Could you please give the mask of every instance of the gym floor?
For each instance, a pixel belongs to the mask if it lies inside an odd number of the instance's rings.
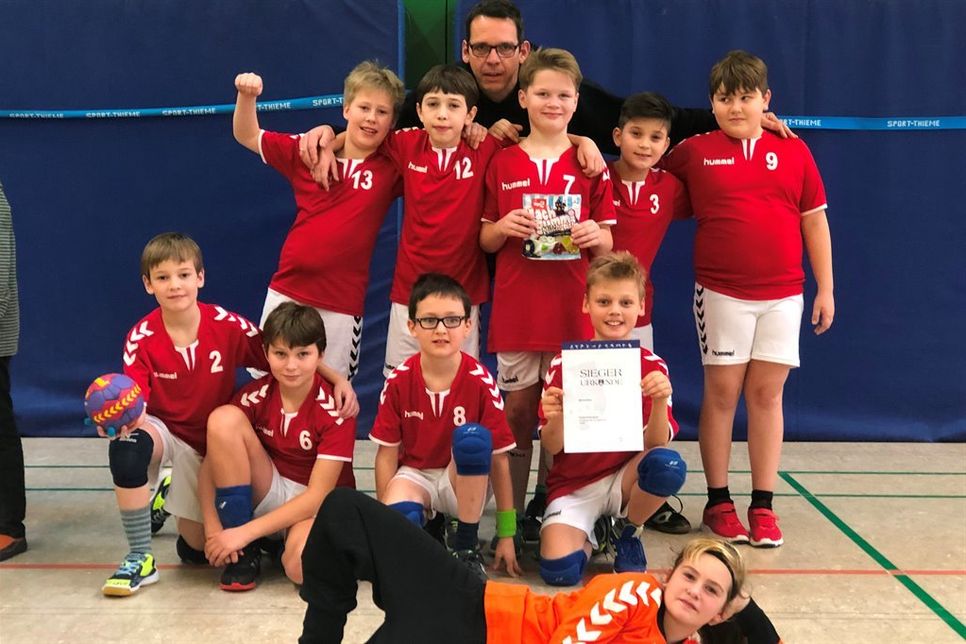
[[[785,535],[785,546],[770,550],[745,547],[754,597],[770,616],[787,643],[864,642],[962,642],[966,634],[966,444],[787,443],[774,505]],[[235,595],[218,590],[218,570],[181,565],[176,557],[174,521],[170,521],[153,539],[162,579],[129,598],[105,598],[99,588],[127,552],[106,463],[106,443],[99,439],[43,439],[25,439],[29,551],[0,565],[0,640],[5,644],[24,642],[125,642],[294,641],[299,634],[304,605],[279,568],[265,559],[258,589]],[[681,442],[676,445],[692,468],[681,497],[685,514],[698,529],[703,505],[704,485],[696,442]],[[364,583],[359,592],[359,607],[350,615],[345,642],[364,642],[383,620]],[[665,571],[687,537],[645,531],[645,548],[653,571]],[[731,487],[741,515],[747,506],[750,483],[745,444],[734,444]],[[356,475],[360,489],[372,493],[374,445],[361,440],[356,448]],[[540,591],[549,591],[540,581],[533,553],[524,553],[525,583]],[[611,560],[600,556],[588,565],[590,575],[610,571]],[[494,531],[492,505],[481,523],[481,538],[490,539]]]

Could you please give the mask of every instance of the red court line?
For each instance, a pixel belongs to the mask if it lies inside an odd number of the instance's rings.
[[[809,569],[780,568],[776,569],[750,569],[748,574],[757,575],[796,575],[891,576],[903,575],[908,576],[966,576],[966,570],[932,570],[918,569],[886,570],[881,568],[873,569]],[[0,569],[33,570],[80,570],[115,569],[117,564],[103,563],[1,563]],[[196,569],[203,569],[205,566],[199,566],[179,564],[158,564],[159,569],[175,569],[179,568]],[[670,569],[653,569],[648,572],[669,573]]]

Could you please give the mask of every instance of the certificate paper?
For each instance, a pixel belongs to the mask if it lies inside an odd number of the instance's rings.
[[[564,452],[569,453],[642,451],[644,446],[641,389],[641,360],[638,340],[621,341],[597,341],[564,343],[562,359]]]

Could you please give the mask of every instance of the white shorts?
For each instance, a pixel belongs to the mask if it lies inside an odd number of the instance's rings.
[[[362,316],[354,316],[316,307],[323,320],[326,336],[326,348],[324,358],[326,364],[350,380],[354,377],[358,370],[363,320]],[[268,316],[279,304],[290,301],[305,304],[268,288],[259,327],[263,327]],[[256,379],[266,374],[257,370],[249,369],[249,373]]]
[[[622,477],[633,458],[616,472],[585,486],[571,493],[554,499],[547,505],[540,531],[553,524],[563,524],[582,530],[595,549],[599,545],[594,534],[594,524],[600,516],[624,517],[626,513],[622,500]]]
[[[542,382],[556,353],[552,352],[529,352],[497,352],[498,374],[498,387],[505,391],[515,391],[524,389],[534,384]]]
[[[751,359],[799,367],[799,338],[803,308],[803,298],[802,294],[778,299],[755,301],[737,299],[705,288],[696,283],[693,308],[703,365],[724,365],[745,364]]]
[[[273,463],[273,473],[270,487],[265,496],[255,507],[253,513],[254,518],[260,517],[280,507],[306,490],[307,486],[286,478],[280,474]]]
[[[456,517],[458,513],[457,499],[448,474],[448,468],[418,469],[407,466],[400,466],[392,480],[399,478],[415,483],[424,489],[430,497],[430,505],[427,509],[429,518],[433,518],[437,512]],[[488,488],[483,500],[480,510],[481,515],[492,494],[492,490],[488,482]]]
[[[171,469],[171,485],[165,501],[165,510],[175,516],[202,523],[203,517],[197,492],[198,471],[202,462],[202,457],[196,450],[181,439],[172,434],[163,421],[156,417],[147,415],[145,420],[156,430],[161,439],[163,452],[161,460],[162,465],[170,463]]]
[[[646,348],[652,352],[654,351],[653,330],[653,324],[649,324],[644,326],[634,328],[630,334],[630,339],[636,339],[640,342],[640,346]]]
[[[416,339],[410,332],[408,326],[408,306],[393,302],[390,307],[389,324],[386,345],[386,352],[383,372],[386,377],[399,365],[403,363],[406,359],[419,352],[419,346]],[[470,311],[470,317],[472,326],[462,345],[461,350],[479,360],[480,335],[479,326],[479,306],[473,305]]]

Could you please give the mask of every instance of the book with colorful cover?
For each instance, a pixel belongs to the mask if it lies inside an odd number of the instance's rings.
[[[523,194],[523,207],[532,213],[538,228],[537,233],[524,240],[522,253],[525,258],[536,260],[550,260],[554,261],[579,259],[581,255],[580,250],[574,243],[571,236],[572,227],[581,221],[581,194]]]

